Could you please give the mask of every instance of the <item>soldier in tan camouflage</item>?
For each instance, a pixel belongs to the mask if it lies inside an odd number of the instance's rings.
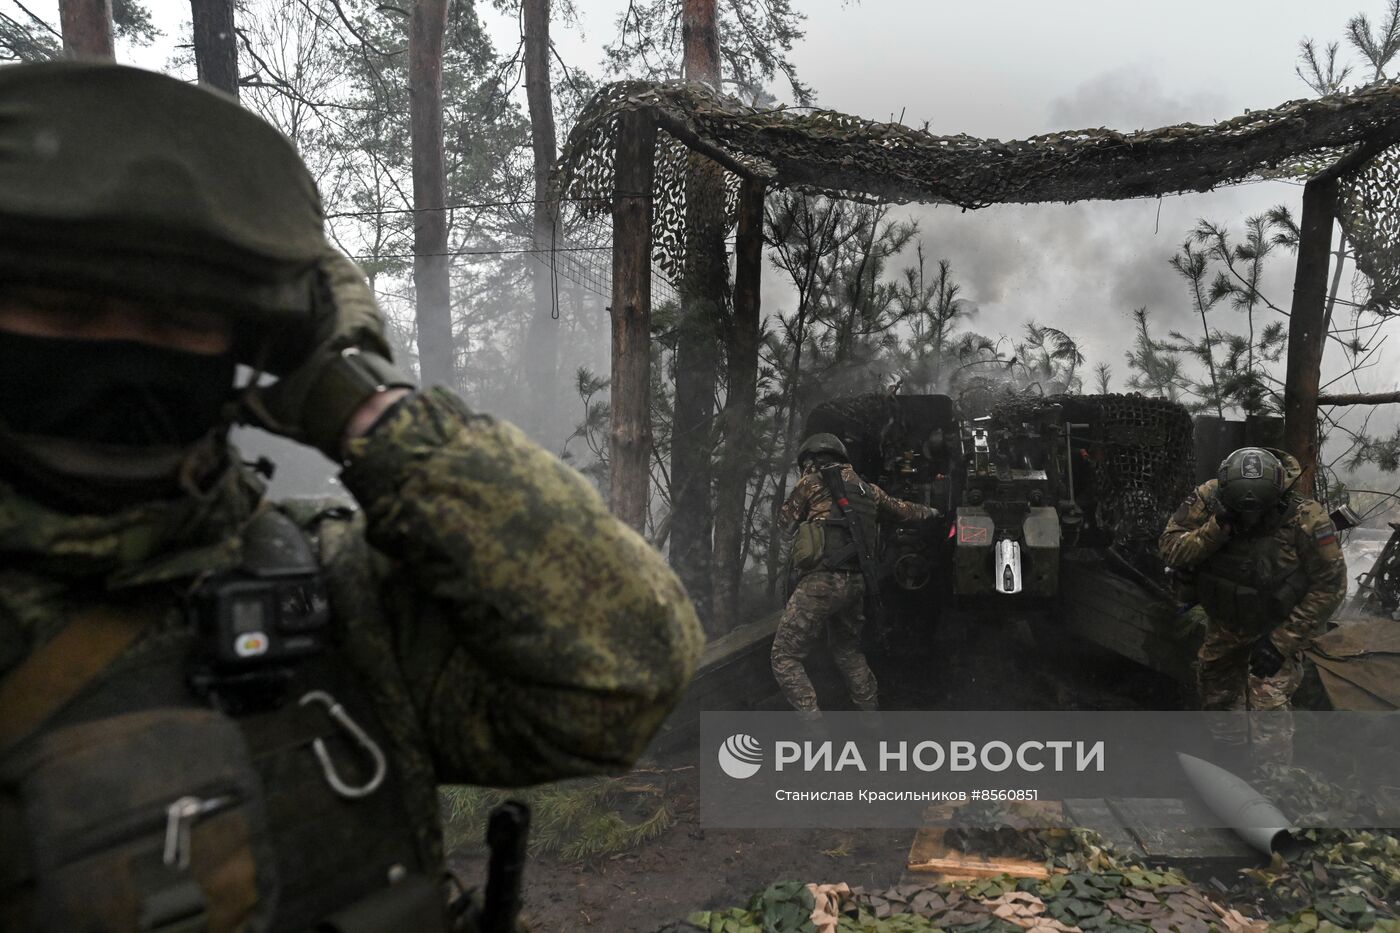
[[[793,569],[802,575],[784,610],[773,641],[771,659],[774,676],[792,708],[810,719],[819,716],[817,696],[802,662],[825,633],[833,657],[856,708],[870,711],[878,708],[878,684],[859,645],[864,616],[865,585],[855,544],[845,523],[860,520],[867,540],[874,541],[876,521],[913,522],[937,517],[937,510],[891,497],[877,486],[863,480],[851,466],[843,443],[831,434],[818,434],[808,438],[799,450],[798,461],[803,474],[777,515],[780,528],[797,531],[792,552]],[[839,463],[848,498],[844,517],[821,474],[821,467]]]
[[[1346,568],[1335,527],[1320,503],[1290,491],[1301,470],[1295,458],[1281,451],[1243,447],[1221,462],[1220,475],[1195,489],[1172,516],[1158,543],[1165,564],[1181,573],[1185,599],[1199,603],[1208,617],[1205,639],[1198,656],[1197,685],[1202,709],[1286,712],[1303,676],[1303,652],[1346,596]],[[1255,760],[1287,763],[1291,758],[1291,716],[1253,717]]]

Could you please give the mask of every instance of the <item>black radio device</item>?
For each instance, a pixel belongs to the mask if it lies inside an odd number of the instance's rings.
[[[325,582],[310,540],[290,518],[274,508],[263,508],[249,523],[242,536],[242,560],[237,567],[204,580],[187,598],[187,615],[197,637],[190,670],[190,682],[197,694],[210,697],[221,706],[238,708],[276,705],[296,663],[324,651],[331,638],[331,615]]]

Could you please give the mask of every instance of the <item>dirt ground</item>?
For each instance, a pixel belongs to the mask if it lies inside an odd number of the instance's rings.
[[[710,830],[700,827],[696,769],[686,766],[684,757],[658,765],[675,769],[665,798],[676,819],[661,836],[630,852],[584,864],[570,864],[545,856],[532,859],[527,869],[524,895],[526,920],[536,933],[555,933],[583,929],[606,931],[650,931],[697,910],[731,906],[774,881],[792,879],[827,879],[880,887],[898,882],[913,830],[830,831]],[[482,878],[486,867],[480,859],[470,859],[453,866],[463,878]]]
[[[546,855],[532,859],[527,869],[524,894],[525,916],[535,931],[551,933],[589,928],[610,931],[650,931],[697,910],[733,906],[777,880],[831,881],[882,889],[899,881],[915,830],[717,830],[701,827],[694,748],[648,765],[666,776],[665,798],[675,822],[657,838],[629,852],[584,863],[570,863]],[[1054,647],[1037,642],[1027,625],[1004,621],[946,626],[938,640],[897,665],[874,658],[886,709],[1122,709],[1167,708],[1180,700],[1178,687],[1118,657],[1079,644]],[[470,883],[485,878],[482,859],[457,859],[453,868]],[[824,697],[833,709],[842,705],[839,696]]]

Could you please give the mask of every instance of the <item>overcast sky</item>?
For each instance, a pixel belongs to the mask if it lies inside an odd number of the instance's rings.
[[[1327,41],[1340,38],[1346,20],[1357,11],[1380,16],[1382,0],[1178,0],[1150,3],[1115,0],[960,2],[937,0],[802,0],[808,34],[792,55],[803,79],[815,88],[820,105],[876,119],[898,118],[940,133],[1016,138],[1059,129],[1106,126],[1126,131],[1183,122],[1210,123],[1310,94],[1294,72],[1298,42],[1304,35]],[[1093,363],[1110,362],[1118,386],[1127,375],[1123,357],[1132,309],[1146,304],[1165,327],[1192,325],[1186,290],[1166,264],[1198,217],[1207,217],[1239,230],[1245,217],[1280,203],[1299,210],[1301,186],[1265,183],[1161,200],[990,208],[974,212],[924,207],[901,208],[919,220],[928,256],[950,258],[968,296],[982,308],[976,327],[987,333],[1014,332],[1028,317],[1061,327],[1080,339]],[[565,62],[596,72],[626,0],[578,0],[581,22],[578,29],[556,30],[556,43]],[[155,48],[136,53],[140,63],[159,67],[189,14],[182,0],[153,0],[152,13],[167,37]],[[1281,256],[1263,290],[1285,308],[1291,288],[1291,256]],[[518,42],[516,21],[479,3],[501,51]],[[785,307],[789,298],[770,276],[763,297],[770,308]],[[1389,388],[1395,380],[1388,367],[1364,377],[1367,388]],[[54,13],[56,1],[38,7]]]

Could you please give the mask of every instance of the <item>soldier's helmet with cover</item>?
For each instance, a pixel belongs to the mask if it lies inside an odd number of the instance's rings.
[[[824,456],[839,462],[848,462],[849,458],[845,445],[838,437],[829,433],[817,433],[806,438],[800,446],[797,455],[797,460],[799,467],[803,467],[813,458]]]
[[[1239,516],[1247,522],[1253,522],[1277,506],[1283,498],[1285,487],[1285,469],[1279,458],[1269,451],[1261,448],[1247,447],[1236,450],[1223,460],[1219,468],[1218,477],[1220,502],[1230,514]]]
[[[320,199],[314,182],[291,143],[273,127],[225,95],[142,69],[97,62],[53,62],[0,68],[0,279],[6,287],[54,288],[139,301],[148,306],[212,310],[230,317],[238,360],[279,374],[298,364],[313,342],[313,313],[327,247]]]
[[[23,314],[62,314],[61,320],[127,306],[146,316],[227,321],[229,347],[216,355],[109,340],[0,331],[0,473],[31,495],[67,511],[108,511],[130,501],[188,493],[196,459],[207,477],[224,461],[221,445],[235,417],[338,455],[342,427],[366,394],[381,386],[409,384],[391,365],[382,318],[358,268],[327,243],[320,194],[294,147],[279,131],[228,96],[153,72],[107,63],[68,61],[0,68],[0,303]],[[281,378],[233,392],[236,362]],[[82,380],[52,361],[81,354]]]

